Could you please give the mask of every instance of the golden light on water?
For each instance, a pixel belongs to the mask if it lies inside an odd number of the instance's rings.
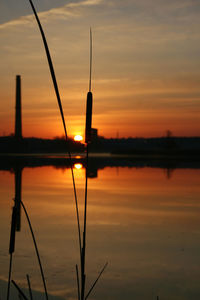
[[[81,135],[78,135],[74,136],[74,141],[79,141],[79,142],[83,140],[83,137]]]
[[[74,163],[74,168],[78,170],[82,169],[83,167],[84,166],[80,163],[76,163],[75,165]]]

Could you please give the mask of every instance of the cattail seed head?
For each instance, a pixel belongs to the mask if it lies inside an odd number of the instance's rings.
[[[88,92],[87,97],[86,115],[86,120],[85,137],[85,143],[90,143],[91,141],[91,135],[92,119],[92,111],[93,97],[92,92]]]

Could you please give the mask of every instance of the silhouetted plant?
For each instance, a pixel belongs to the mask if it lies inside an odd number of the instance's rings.
[[[24,300],[29,300],[18,285],[16,283],[13,279],[11,282],[12,282],[14,286],[17,290]]]
[[[101,271],[99,275],[91,287],[89,291],[85,297],[85,285],[86,281],[85,266],[86,243],[87,219],[87,204],[88,192],[87,194],[88,188],[88,163],[89,145],[91,142],[92,117],[93,96],[91,90],[92,67],[92,32],[90,27],[90,65],[89,86],[89,91],[87,94],[86,115],[85,137],[86,149],[86,165],[85,196],[84,215],[84,219],[83,240],[83,245],[81,251],[81,300],[86,300],[89,296],[105,269],[107,265],[107,262]]]
[[[27,280],[29,293],[30,297],[30,300],[33,300],[32,292],[30,280],[28,273],[26,276]]]
[[[28,213],[22,201],[21,200],[21,204],[23,208],[24,212],[26,216],[29,227],[32,237],[36,253],[38,261],[38,262],[40,269],[42,280],[44,288],[46,299],[47,300],[48,300],[48,296],[46,284],[44,273],[41,261],[39,252],[36,241],[35,237],[31,223]]]
[[[55,73],[50,53],[46,39],[43,29],[38,16],[35,8],[33,4],[32,0],[29,0],[31,6],[35,16],[41,34],[45,49],[49,67],[54,87],[60,112],[63,125],[64,128],[65,138],[68,145],[68,154],[70,161],[70,165],[72,177],[74,195],[75,199],[76,211],[77,218],[78,232],[79,241],[80,255],[81,257],[81,245],[80,226],[79,216],[78,203],[74,175],[72,162],[71,153],[69,149],[68,137],[67,132],[65,120],[63,110],[59,91]]]
[[[87,200],[88,178],[88,160],[89,144],[91,141],[91,135],[92,113],[92,106],[93,98],[91,90],[92,64],[92,33],[90,28],[90,66],[89,87],[89,91],[87,95],[86,121],[86,130],[85,134],[86,150],[86,169],[85,192],[84,215],[83,236],[81,241],[81,235],[79,215],[78,202],[76,191],[75,180],[73,170],[73,166],[72,162],[71,153],[69,149],[69,143],[68,146],[68,153],[69,157],[72,176],[74,195],[75,199],[76,213],[78,229],[78,234],[80,253],[81,277],[81,289],[80,284],[78,266],[76,265],[77,284],[78,296],[78,300],[83,300],[87,299],[107,266],[107,262],[89,290],[89,291],[85,297],[85,283],[86,279],[85,268],[86,241],[87,221]],[[34,6],[32,0],[29,0],[31,6],[37,22],[41,34],[45,49],[50,71],[56,95],[59,108],[64,129],[66,142],[68,143],[67,131],[65,121],[60,95],[54,70],[52,61],[45,35],[38,16]],[[45,282],[39,255],[31,224],[28,215],[24,206],[22,202],[21,202],[27,218],[32,235],[40,267],[44,285],[46,296],[47,297],[46,285]]]

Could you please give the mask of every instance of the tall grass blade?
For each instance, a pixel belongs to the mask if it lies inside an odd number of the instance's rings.
[[[80,282],[79,284],[80,280],[79,282],[79,276],[78,267],[76,263],[76,270],[77,284],[77,288],[78,296],[78,300],[80,300]]]
[[[65,134],[66,142],[68,142],[68,139],[66,125],[63,110],[59,91],[57,82],[53,65],[50,53],[46,39],[43,29],[38,16],[35,8],[33,4],[32,0],[29,0],[31,6],[37,22],[41,34],[45,49],[48,62],[51,75],[54,87],[61,116]],[[68,146],[68,153],[70,161],[70,165],[72,176],[73,185],[75,201],[76,209],[77,220],[78,230],[79,245],[80,251],[80,259],[81,257],[81,241],[80,226],[80,222],[78,204],[76,189],[75,183],[75,179],[73,169],[71,154]]]
[[[9,300],[10,296],[10,284],[11,280],[12,266],[12,253],[10,254],[9,267],[8,281],[7,292],[7,300]]]
[[[37,22],[40,30],[44,45],[46,53],[49,66],[51,75],[52,77],[53,82],[55,91],[56,94],[59,107],[62,119],[65,133],[67,136],[67,133],[64,116],[61,101],[59,91],[56,78],[52,61],[50,53],[46,39],[44,32],[42,27],[38,16],[35,8],[33,4],[32,0],[29,0],[31,6],[35,16]]]
[[[28,286],[29,291],[30,299],[33,300],[32,292],[30,280],[28,273],[26,276],[27,280]]]
[[[108,264],[108,262],[107,262],[102,269],[97,278],[90,289],[85,298],[85,300],[87,299],[94,288],[98,281],[101,276],[106,268]]]
[[[18,291],[24,300],[29,300],[20,288],[13,279],[12,282],[15,287]]]
[[[90,26],[90,67],[89,82],[89,92],[91,92],[91,88],[92,76],[92,47],[93,49],[92,40],[92,30]]]
[[[7,291],[7,300],[9,300],[10,294],[10,285],[12,270],[12,261],[13,255],[15,248],[15,243],[16,227],[17,215],[16,202],[15,205],[14,204],[12,213],[11,228],[10,235],[9,252],[10,256],[9,265],[8,282]]]
[[[25,213],[29,226],[33,241],[37,257],[42,279],[44,288],[46,300],[48,300],[48,296],[46,284],[43,270],[41,261],[38,248],[37,245],[34,233],[32,227],[31,222],[26,209],[22,201],[21,200],[21,204]]]

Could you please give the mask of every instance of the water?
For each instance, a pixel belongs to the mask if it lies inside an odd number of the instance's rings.
[[[96,278],[103,265],[108,261],[108,266],[90,298],[96,300],[130,300],[134,299],[143,300],[156,299],[158,294],[159,299],[187,300],[198,299],[200,295],[200,204],[199,200],[200,190],[200,169],[177,169],[169,171],[164,169],[147,167],[139,168],[127,167],[106,167],[98,169],[89,179],[87,249],[86,258],[87,290]],[[76,218],[72,185],[70,169],[63,167],[44,166],[32,168],[24,168],[22,172],[22,199],[29,213],[40,251],[45,272],[49,293],[56,297],[51,299],[77,299],[75,264],[79,262],[79,253]],[[5,299],[6,284],[9,262],[8,249],[12,208],[15,195],[15,173],[8,171],[0,171],[0,228],[1,236],[0,259],[0,299]],[[42,283],[32,242],[25,216],[22,210],[21,215],[21,231],[16,234],[16,248],[13,260],[13,273],[12,278],[23,288],[27,288],[26,273],[30,276],[33,290],[43,292]],[[81,222],[83,218],[83,210],[85,175],[85,168],[74,168],[80,206]],[[44,299],[44,295],[37,293],[37,299]]]

